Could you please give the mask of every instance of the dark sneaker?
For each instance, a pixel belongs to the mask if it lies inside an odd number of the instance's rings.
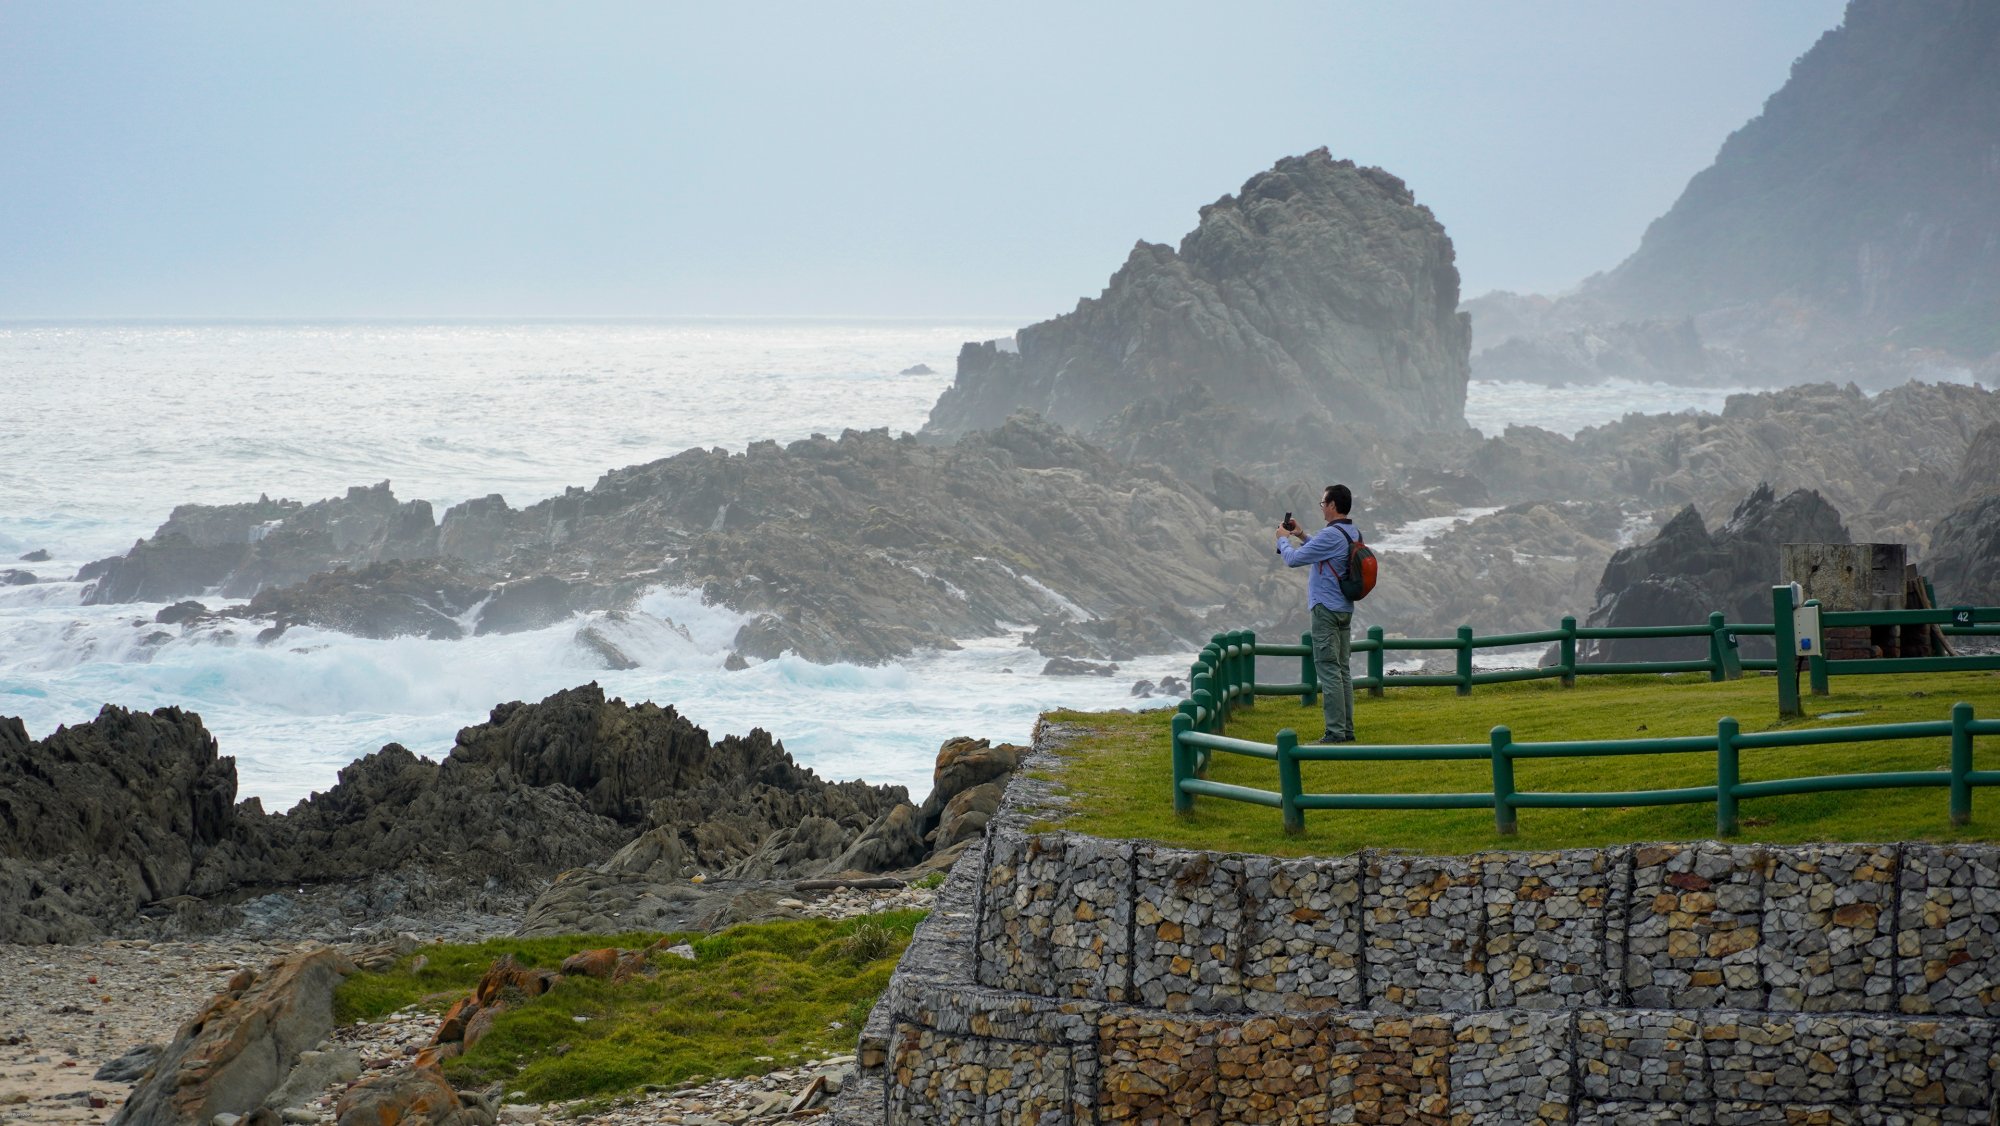
[[[1331,745],[1355,742],[1354,736],[1340,736],[1330,732],[1325,732],[1312,745]]]

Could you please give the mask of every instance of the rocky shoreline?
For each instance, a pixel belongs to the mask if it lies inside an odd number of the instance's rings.
[[[100,1122],[180,1123],[194,1087],[135,1087],[155,1066],[196,1067],[220,1085],[244,1050],[224,1021],[309,1038],[272,1047],[279,1064],[257,1099],[298,1062],[269,1121],[329,1123],[356,1077],[396,1074],[440,1034],[438,1017],[410,1010],[318,1035],[292,1015],[294,986],[314,964],[380,966],[429,942],[469,942],[505,935],[712,931],[740,922],[928,909],[933,893],[912,881],[945,868],[981,833],[1023,748],[960,738],[941,747],[931,797],[915,806],[900,789],[818,781],[761,731],[716,742],[667,708],[625,705],[588,684],[534,704],[501,704],[488,723],[463,731],[451,757],[433,764],[393,745],[345,770],[340,784],[285,815],[265,815],[254,800],[233,804],[234,768],[194,717],[169,708],[147,715],[107,708],[97,721],[29,742],[16,724],[0,725],[0,765],[23,783],[0,794],[0,914],[10,941],[0,944],[0,1124]],[[457,1124],[550,1121],[738,1123],[788,1110],[806,1087],[820,1100],[837,1089],[849,1058],[781,1067],[762,1077],[654,1091],[611,1105],[498,1108],[497,1091],[477,1095]],[[162,1060],[159,1046],[170,1046],[198,1064]],[[202,1025],[225,1043],[203,1046]]]

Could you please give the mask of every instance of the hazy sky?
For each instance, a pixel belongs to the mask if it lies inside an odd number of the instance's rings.
[[[1495,288],[1556,292],[1616,263],[1842,12],[1838,0],[1452,3],[715,3],[94,3],[81,0],[0,0],[0,317],[168,315],[316,316],[749,313],[1050,316],[1099,291],[1136,239],[1177,242],[1204,205],[1283,156],[1319,147],[1402,176],[1453,236],[1468,297]]]

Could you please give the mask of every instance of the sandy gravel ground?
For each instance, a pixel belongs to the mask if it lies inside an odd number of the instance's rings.
[[[137,1083],[93,1078],[102,1065],[143,1044],[163,1044],[241,968],[259,969],[280,956],[316,943],[221,940],[160,943],[119,939],[78,946],[0,946],[0,1126],[107,1122]],[[784,1117],[799,1093],[816,1082],[836,1087],[853,1058],[841,1056],[782,1069],[761,1077],[644,1094],[616,1107],[581,1113],[582,1107],[503,1106],[502,1123],[595,1122],[611,1125],[648,1123],[710,1126]],[[352,1048],[369,1070],[398,1065],[428,1042],[437,1024],[429,1013],[401,1012],[372,1023],[338,1028],[327,1046]],[[840,891],[804,905],[803,914],[837,918],[875,911],[929,907],[932,892],[913,888],[892,892]],[[296,1122],[330,1124],[344,1083],[329,1088],[287,1117]]]

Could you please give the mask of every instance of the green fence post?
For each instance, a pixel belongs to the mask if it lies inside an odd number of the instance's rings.
[[[1379,698],[1385,694],[1384,651],[1383,647],[1384,631],[1382,626],[1370,626],[1367,632],[1368,639],[1374,643],[1374,647],[1367,656],[1367,675],[1374,683],[1367,691],[1370,696]]]
[[[1312,653],[1313,639],[1310,631],[1303,631],[1300,636],[1300,644],[1307,650],[1300,658],[1301,682],[1307,689],[1301,696],[1301,705],[1310,708],[1318,703],[1318,694],[1317,673]]]
[[[1294,756],[1298,740],[1294,729],[1286,728],[1276,734],[1276,756],[1281,792],[1281,806],[1284,830],[1288,835],[1296,835],[1304,831],[1303,812],[1297,804],[1302,790],[1300,765]]]
[[[1242,634],[1244,650],[1243,663],[1244,672],[1243,707],[1254,707],[1256,700],[1255,682],[1256,678],[1256,635],[1254,631],[1245,629]]]
[[[1732,837],[1739,833],[1738,802],[1735,790],[1739,780],[1739,754],[1735,741],[1739,732],[1738,722],[1726,716],[1717,722],[1717,806],[1716,823],[1718,837]]]
[[[1713,611],[1709,616],[1710,638],[1710,682],[1722,682],[1726,677],[1724,650],[1724,633],[1725,615],[1719,611]]]
[[[1781,718],[1799,717],[1801,713],[1798,686],[1797,646],[1792,617],[1791,588],[1788,584],[1772,587],[1774,638],[1776,650],[1776,672],[1778,683],[1778,713]]]
[[[1494,810],[1497,830],[1500,835],[1513,836],[1517,833],[1516,813],[1511,803],[1515,792],[1513,764],[1508,749],[1512,741],[1510,728],[1503,725],[1494,727],[1490,733],[1494,795]]]
[[[1212,670],[1211,690],[1215,698],[1215,706],[1219,713],[1226,713],[1229,702],[1229,667],[1228,663],[1229,637],[1228,632],[1219,632],[1211,636],[1210,647],[1215,655],[1209,662]],[[1226,714],[1219,718],[1226,720]]]
[[[1577,626],[1575,617],[1566,615],[1561,620],[1561,629],[1565,635],[1559,640],[1560,650],[1559,666],[1562,672],[1560,682],[1563,687],[1574,687],[1576,680],[1576,632]]]
[[[1723,678],[1730,681],[1741,680],[1743,673],[1739,640],[1734,630],[1729,629],[1725,620],[1723,624],[1714,634],[1715,640],[1723,671]],[[1722,618],[1718,612],[1713,618]]]
[[[1953,825],[1965,825],[1971,818],[1972,788],[1968,777],[1972,769],[1972,740],[1970,725],[1973,719],[1973,708],[1968,702],[1958,702],[1951,710],[1952,729],[1950,759],[1950,818]]]
[[[1205,722],[1196,724],[1196,729],[1209,733],[1219,733],[1222,729],[1222,722],[1215,705],[1214,694],[1209,690],[1209,678],[1204,675],[1192,690],[1191,698],[1201,712],[1205,713]]]
[[[1193,807],[1193,795],[1184,791],[1181,783],[1195,774],[1192,758],[1192,749],[1184,745],[1183,738],[1192,728],[1192,719],[1185,713],[1176,713],[1171,720],[1172,769],[1174,789],[1173,800],[1175,812],[1182,815],[1191,812]]]
[[[1460,626],[1457,632],[1458,647],[1457,652],[1457,670],[1458,684],[1455,692],[1460,696],[1470,696],[1472,688],[1472,630],[1470,626]]]

